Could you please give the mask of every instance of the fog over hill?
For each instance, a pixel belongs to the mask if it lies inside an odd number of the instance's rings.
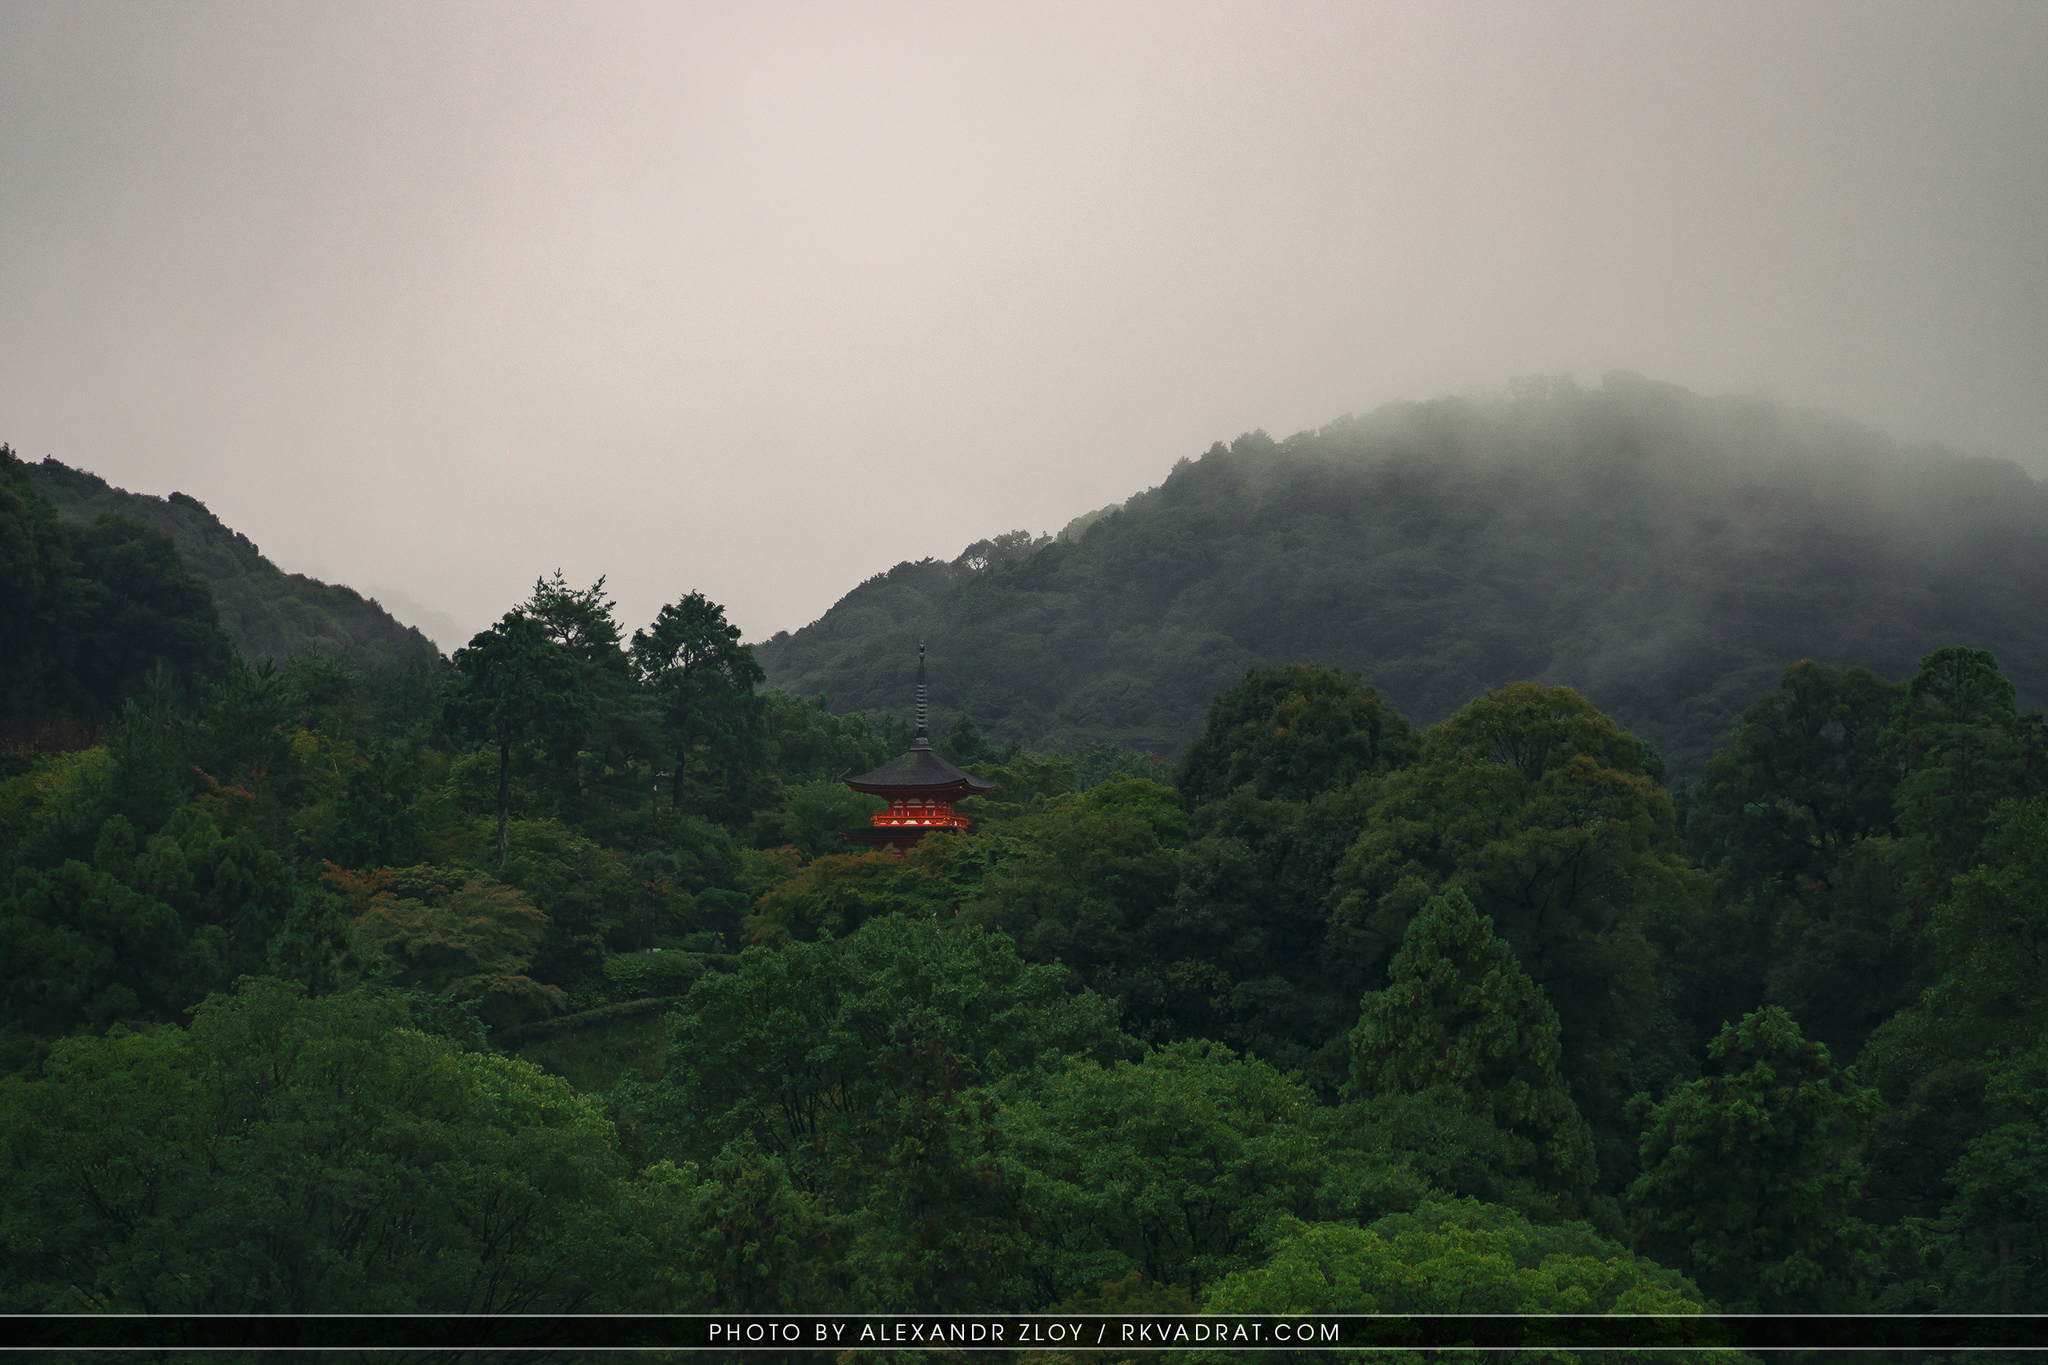
[[[1353,669],[1419,726],[1434,723],[1485,690],[1525,678],[1571,686],[1659,748],[1677,776],[1694,775],[1745,706],[1801,657],[1907,677],[1922,654],[1949,644],[1993,650],[2029,709],[2048,701],[2048,489],[2011,463],[1904,445],[1849,420],[1750,397],[1707,397],[1631,375],[1611,375],[1594,391],[1563,381],[1527,381],[1498,396],[1395,404],[1278,441],[1258,431],[1176,464],[1163,483],[1050,539],[1016,533],[975,544],[953,562],[907,562],[856,587],[815,623],[756,646],[772,686],[829,697],[833,709],[899,710],[907,701],[917,641],[929,642],[933,702],[941,713],[965,710],[986,733],[1036,747],[1112,740],[1170,755],[1197,732],[1210,697],[1255,665],[1314,659]]]

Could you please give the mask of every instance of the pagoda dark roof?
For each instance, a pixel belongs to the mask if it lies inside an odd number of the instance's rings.
[[[976,795],[994,792],[996,784],[973,777],[944,759],[929,747],[916,747],[879,769],[847,780],[845,785],[855,790],[876,793],[909,790],[955,790],[963,794]]]

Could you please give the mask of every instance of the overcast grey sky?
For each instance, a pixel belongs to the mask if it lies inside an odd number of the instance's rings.
[[[479,629],[558,565],[578,583],[607,573],[629,627],[692,588],[723,602],[751,640],[808,622],[866,575],[1015,527],[1041,531],[1159,481],[1175,459],[1258,426],[1278,436],[1392,400],[1498,385],[1519,374],[1630,369],[1705,391],[1760,392],[2048,472],[2048,3],[1443,3],[715,4],[0,3],[0,439],[147,493],[192,493],[286,567],[405,595]]]

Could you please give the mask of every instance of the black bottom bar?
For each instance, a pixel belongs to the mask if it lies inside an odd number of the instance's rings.
[[[279,1350],[904,1350],[1156,1350],[1561,1349],[1575,1351],[1634,1350],[2037,1350],[2048,1348],[2048,1315],[1563,1316],[1253,1316],[1131,1317],[1086,1315],[756,1316],[689,1315],[579,1316],[330,1315],[305,1316],[119,1315],[0,1315],[0,1350],[274,1351]]]

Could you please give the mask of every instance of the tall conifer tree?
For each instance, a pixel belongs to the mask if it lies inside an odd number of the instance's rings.
[[[1351,1095],[1418,1094],[1441,1086],[1463,1094],[1467,1106],[1486,1115],[1498,1129],[1523,1139],[1531,1150],[1529,1177],[1549,1192],[1584,1195],[1596,1177],[1591,1135],[1558,1072],[1560,1029],[1557,1013],[1522,968],[1513,951],[1460,890],[1432,898],[1409,925],[1387,989],[1367,994],[1353,1040]]]

